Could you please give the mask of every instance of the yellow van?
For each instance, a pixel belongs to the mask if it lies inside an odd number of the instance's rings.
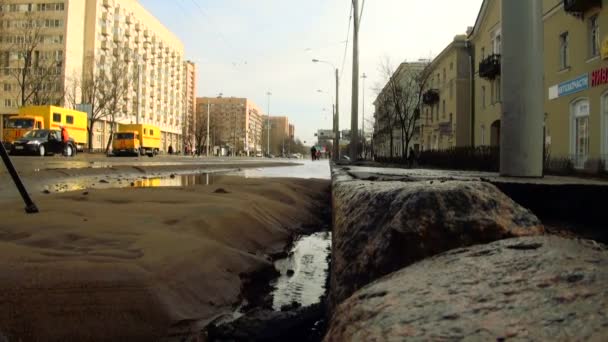
[[[69,136],[75,141],[77,150],[83,151],[87,143],[88,134],[87,129],[88,118],[86,113],[70,109],[53,106],[26,106],[19,109],[18,115],[8,118],[2,139],[5,144],[10,146],[27,132],[34,129],[50,129],[59,130],[62,125],[67,128]]]
[[[115,155],[131,155],[135,154],[146,155],[152,157],[158,153],[160,149],[161,139],[161,132],[159,127],[145,124],[121,124],[118,129],[119,131],[113,135],[112,152]]]

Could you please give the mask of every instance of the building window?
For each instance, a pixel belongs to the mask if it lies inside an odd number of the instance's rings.
[[[446,110],[446,103],[444,99],[442,102],[442,112],[443,118],[445,118]]]
[[[453,62],[450,62],[450,68],[449,66],[451,72],[453,69]]]
[[[500,29],[493,32],[492,37],[492,50],[494,54],[501,54],[501,31]]]
[[[55,122],[60,123],[61,121],[61,114],[57,113],[53,113],[53,122]]]
[[[67,115],[66,118],[66,123],[71,125],[74,124],[74,117],[71,115]]]
[[[495,82],[496,90],[496,94],[497,102],[501,102],[502,101],[501,92],[501,79],[502,78],[498,77]]]
[[[569,32],[565,32],[560,35],[560,65],[561,69],[565,69],[569,67],[569,61],[568,57],[569,51]]]
[[[481,90],[482,104],[482,108],[485,109],[486,107],[486,87],[482,85]]]
[[[483,60],[485,57],[485,49],[483,46],[481,49],[481,59]]]
[[[482,123],[481,127],[481,131],[480,129],[481,135],[481,146],[485,146],[485,127]]]
[[[446,70],[444,67],[443,72],[443,84],[447,83],[446,82],[446,80],[447,76],[446,78],[447,72],[446,74]]]
[[[598,14],[589,18],[589,49],[590,57],[595,57],[599,55],[600,49],[600,42],[599,25]]]
[[[4,86],[4,90],[5,92],[9,92],[13,89],[12,88],[11,84],[7,83],[5,83]]]
[[[449,93],[450,99],[453,99],[453,90],[454,92],[453,85],[454,81],[452,80],[451,79],[449,86]]]
[[[572,114],[572,125],[571,144],[573,151],[575,168],[583,168],[589,153],[589,112],[590,112],[588,100],[579,100],[573,104],[571,108]]]

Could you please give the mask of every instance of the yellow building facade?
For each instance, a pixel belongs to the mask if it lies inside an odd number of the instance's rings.
[[[471,146],[471,90],[470,61],[466,36],[462,35],[454,38],[453,42],[449,45],[431,62],[426,71],[427,82],[423,100],[424,104],[421,111],[420,136],[422,150],[441,150],[453,147]]]
[[[576,168],[585,168],[592,169],[597,167],[597,160],[608,160],[608,1],[571,1],[566,4],[560,0],[544,0],[544,66],[546,94],[545,103],[545,146],[550,156],[556,158],[570,158]]]

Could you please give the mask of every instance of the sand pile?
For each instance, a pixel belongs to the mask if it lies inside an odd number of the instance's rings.
[[[290,235],[305,223],[318,223],[319,205],[327,205],[316,200],[329,188],[329,181],[288,179],[246,179],[235,177],[220,177],[213,185],[178,188],[116,189],[39,196],[37,203],[41,210],[41,214],[25,216],[21,203],[15,202],[1,208],[0,238],[0,331],[9,337],[31,340],[157,340],[166,336],[172,328],[194,321],[204,322],[222,313],[229,312],[238,299],[241,283],[239,275],[250,272],[268,264],[267,253],[282,249]]]

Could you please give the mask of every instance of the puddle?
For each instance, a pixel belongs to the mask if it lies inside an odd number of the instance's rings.
[[[330,254],[331,244],[331,232],[320,232],[308,236],[304,236],[295,241],[292,249],[287,258],[277,260],[274,264],[275,268],[281,275],[271,285],[274,289],[271,294],[273,298],[272,308],[278,311],[284,306],[296,303],[303,307],[319,303],[321,299],[326,293],[326,284],[328,273],[328,258]]]

